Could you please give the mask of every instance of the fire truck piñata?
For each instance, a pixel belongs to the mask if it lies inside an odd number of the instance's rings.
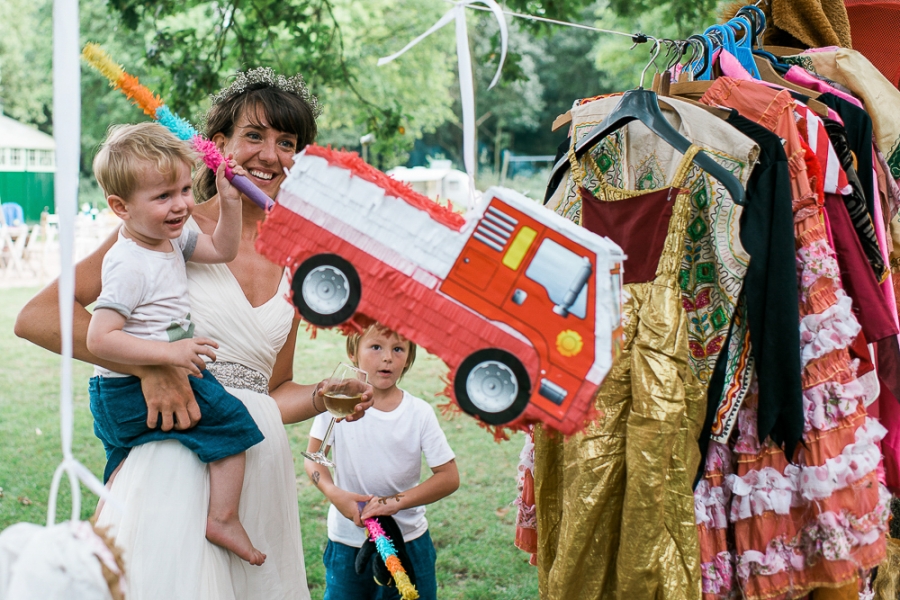
[[[539,421],[567,435],[581,430],[593,413],[593,401],[621,341],[621,272],[625,256],[615,243],[575,225],[515,191],[499,187],[489,188],[476,208],[461,216],[368,165],[356,155],[311,145],[299,154],[260,232],[256,248],[271,260],[292,270],[292,300],[302,318],[318,327],[360,328],[376,320],[426,349],[448,364],[453,397],[463,410],[490,425],[520,429]]]

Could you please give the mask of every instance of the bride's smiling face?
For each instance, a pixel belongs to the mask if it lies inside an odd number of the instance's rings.
[[[213,140],[225,155],[233,153],[235,161],[247,171],[249,179],[269,197],[275,198],[286,175],[285,170],[292,167],[298,144],[297,135],[281,131],[269,125],[263,110],[258,106],[247,106],[235,122],[232,135],[228,137],[221,133],[214,135]]]

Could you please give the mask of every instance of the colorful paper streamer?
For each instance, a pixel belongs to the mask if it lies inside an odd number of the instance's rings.
[[[409,578],[405,570],[396,554],[396,550],[391,540],[385,533],[379,522],[372,517],[364,521],[370,538],[374,542],[378,552],[392,576],[403,600],[414,600],[419,598],[419,594]]]
[[[215,172],[225,159],[214,144],[203,136],[187,121],[176,114],[165,104],[161,98],[139,82],[138,78],[129,74],[109,56],[107,52],[96,43],[88,43],[83,47],[82,56],[85,61],[110,81],[110,85],[120,91],[146,114],[164,126],[181,140],[190,142],[205,164]],[[226,165],[226,176],[236,188],[262,208],[268,210],[273,204],[272,200],[267,196],[246,177],[235,174]]]

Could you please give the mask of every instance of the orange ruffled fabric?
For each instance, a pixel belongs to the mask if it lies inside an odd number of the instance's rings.
[[[694,495],[701,549],[704,598],[708,600],[739,596],[750,599],[799,598],[818,588],[851,589],[861,573],[884,560],[889,496],[877,480],[875,467],[880,459],[879,443],[884,430],[877,422],[867,418],[864,404],[852,395],[857,370],[846,344],[805,362],[802,377],[805,401],[812,403],[834,400],[843,410],[829,412],[831,418],[807,424],[803,447],[798,448],[792,464],[769,439],[761,443],[756,433],[756,399],[753,388],[741,409],[737,433],[728,447],[713,441],[708,455],[705,475]],[[820,209],[824,199],[821,170],[815,156],[797,131],[791,96],[751,82],[719,78],[700,101],[732,107],[778,134],[785,142],[791,176],[798,269],[805,275],[800,278],[800,318],[832,311],[850,332],[858,326],[852,313],[843,314],[837,304],[844,294]],[[838,394],[838,398],[827,398],[822,389]]]

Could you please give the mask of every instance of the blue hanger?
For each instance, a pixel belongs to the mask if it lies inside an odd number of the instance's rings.
[[[760,79],[760,74],[754,62],[752,51],[752,39],[755,29],[749,20],[743,16],[736,16],[727,23],[728,28],[744,30],[739,42],[735,37],[734,54],[738,59],[742,66],[756,79]]]
[[[735,40],[735,33],[731,26],[718,24],[708,27],[704,34],[712,39],[712,41],[726,51],[737,58],[741,65],[752,74],[755,68],[749,48],[740,48]],[[746,27],[746,32],[752,31],[752,27],[747,23],[741,23],[741,27]],[[756,76],[758,79],[758,71]]]
[[[745,18],[750,22],[753,27],[750,44],[751,48],[762,47],[761,38],[767,26],[765,12],[756,5],[747,5],[738,10],[735,16],[740,16]]]
[[[715,48],[712,42],[706,35],[696,35],[689,36],[688,41],[698,50],[685,67],[685,70],[690,71],[693,75],[693,79],[697,81],[703,80],[708,81],[712,79],[712,59]]]

